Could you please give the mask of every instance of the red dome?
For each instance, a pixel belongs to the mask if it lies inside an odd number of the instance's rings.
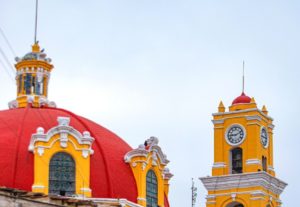
[[[137,192],[136,183],[133,174],[129,165],[124,162],[124,156],[128,151],[132,150],[131,147],[115,134],[101,126],[85,118],[76,115],[66,110],[54,108],[20,108],[16,109],[0,111],[0,170],[0,186],[4,186],[14,188],[30,191],[33,184],[34,157],[32,152],[28,151],[31,135],[36,132],[37,127],[42,127],[47,131],[51,128],[57,125],[57,117],[60,116],[70,117],[70,125],[81,132],[88,130],[95,139],[95,141],[92,146],[94,153],[91,157],[90,184],[92,191],[92,197],[111,198],[124,198],[137,203]]]
[[[251,102],[251,98],[244,93],[243,91],[242,94],[233,100],[232,105],[237,104],[249,103]]]

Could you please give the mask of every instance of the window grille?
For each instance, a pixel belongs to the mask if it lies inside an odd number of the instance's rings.
[[[158,202],[158,191],[157,178],[155,174],[151,169],[147,174],[146,179],[146,193],[147,207],[158,207],[157,200]]]
[[[63,152],[58,152],[60,153],[57,153],[51,158],[49,170],[49,194],[53,194],[65,196],[70,196],[74,194],[75,194],[75,163],[72,157],[68,154]]]
[[[244,172],[243,171],[243,170],[242,149],[240,148],[236,148],[231,151],[232,170],[232,174],[236,174]]]

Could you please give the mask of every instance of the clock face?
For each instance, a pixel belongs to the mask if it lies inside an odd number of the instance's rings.
[[[262,145],[266,148],[268,145],[268,136],[267,131],[265,127],[263,127],[261,128],[261,132],[260,136]]]
[[[241,144],[245,137],[245,131],[243,127],[239,125],[232,125],[232,126],[228,128],[226,134],[227,142],[232,145],[237,145]]]

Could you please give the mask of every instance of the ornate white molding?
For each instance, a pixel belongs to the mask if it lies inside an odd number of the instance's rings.
[[[17,100],[13,100],[9,102],[8,105],[9,109],[19,108],[18,107],[18,101]]]
[[[146,199],[141,197],[138,197],[137,200],[140,201],[146,201]]]
[[[22,96],[18,96],[18,98],[26,97],[27,101],[27,103],[33,103],[35,99],[35,97],[39,97],[39,107],[44,106],[48,106],[54,108],[56,108],[57,107],[55,102],[51,101],[48,100],[47,97],[40,95],[24,95]],[[18,108],[18,102],[17,100],[13,100],[8,103],[8,105],[9,109],[13,109]]]
[[[271,124],[270,124],[267,126],[271,129],[274,129],[275,127],[275,125]]]
[[[268,195],[262,191],[258,190],[259,191],[254,191],[250,193],[252,197],[262,197]]]
[[[54,136],[58,134],[60,135],[58,139],[51,143],[50,144],[50,148],[54,143],[55,141],[59,141],[62,148],[66,148],[69,142],[75,146],[76,146],[69,137],[68,135],[72,135],[78,142],[81,145],[88,145],[89,147],[88,149],[82,148],[76,148],[76,150],[81,150],[82,152],[82,156],[86,158],[87,158],[89,154],[93,154],[92,145],[94,138],[89,135],[91,134],[87,131],[84,131],[83,134],[82,134],[71,126],[69,126],[70,122],[70,118],[68,117],[58,117],[57,120],[58,122],[58,126],[52,128],[46,133],[44,133],[44,129],[42,127],[38,127],[36,133],[32,135],[28,149],[32,153],[36,147],[37,151],[40,156],[44,155],[43,154],[45,149],[49,148],[49,146],[35,146],[36,141],[37,142],[43,142],[48,143],[50,139]]]
[[[80,188],[80,191],[83,192],[91,192],[93,191],[89,188]]]
[[[246,116],[246,119],[249,120],[254,120],[261,121],[262,119],[260,116],[256,115],[252,116]]]
[[[216,195],[207,195],[206,198],[207,199],[213,200],[216,199]]]
[[[165,167],[163,173],[163,179],[168,180],[170,180],[173,176],[172,172],[171,174],[169,168]]]
[[[153,163],[151,164],[157,164],[157,160],[159,160],[162,165],[167,165],[169,162],[166,155],[164,154],[163,153],[161,149],[158,145],[159,140],[155,137],[150,137],[145,143],[144,145],[138,145],[140,146],[136,149],[134,149],[127,153],[124,157],[125,162],[127,163],[131,162],[131,159],[135,157],[141,156],[147,158],[152,152]]]
[[[122,207],[144,207],[140,205],[127,200],[127,199],[118,198],[120,199],[105,198],[85,198],[85,200],[89,200],[95,202],[93,203],[100,204],[102,206],[101,204],[104,204],[106,207],[106,205],[110,206],[110,204],[114,206],[118,204]],[[80,196],[79,199],[81,199]]]
[[[224,119],[220,119],[218,120],[212,120],[212,123],[215,124],[223,124],[224,123]]]
[[[213,164],[213,168],[225,168],[226,166],[227,165],[223,162],[216,162]]]
[[[206,177],[200,178],[205,187],[208,191],[224,190],[233,189],[237,189],[253,187],[260,187],[266,190],[266,191],[270,191],[279,196],[287,185],[286,183],[271,175],[265,172],[257,172],[255,173],[234,174],[232,175],[220,176]]]
[[[260,109],[256,108],[251,108],[253,109],[240,110],[236,111],[222,112],[214,113],[211,115],[216,116],[220,115],[233,114],[237,114],[250,112],[255,111],[259,112],[262,116],[269,119],[273,121],[273,118],[263,113]]]
[[[33,185],[32,188],[32,190],[37,189],[44,189],[46,187],[42,185]]]
[[[261,165],[261,160],[257,159],[250,159],[246,160],[246,165]]]
[[[275,171],[274,167],[269,165],[268,168],[268,170],[275,172]]]

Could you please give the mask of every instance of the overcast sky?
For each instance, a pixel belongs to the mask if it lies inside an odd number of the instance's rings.
[[[224,1],[180,0],[40,0],[38,39],[55,66],[51,78],[49,89],[49,99],[55,101],[58,107],[67,109],[91,119],[113,131],[135,148],[151,135],[159,138],[161,147],[171,162],[169,167],[174,176],[171,181],[169,201],[172,207],[191,206],[191,179],[210,175],[213,161],[213,129],[211,113],[216,112],[220,99],[228,107],[234,98],[240,95],[242,82],[242,60],[246,61],[246,94],[255,98],[260,108],[265,104],[275,121],[274,141],[275,169],[278,177],[289,184],[281,197],[284,206],[297,206],[299,194],[300,146],[299,132],[300,100],[299,91],[300,1],[284,0],[230,0]],[[34,34],[34,0],[0,0],[0,26],[5,33],[17,55],[22,56],[31,50]],[[0,109],[7,109],[7,103],[16,97],[16,86],[0,64]],[[198,179],[196,183],[198,189],[197,206],[205,206],[206,191]],[[0,45],[13,65],[14,56],[0,35]],[[0,55],[0,61],[6,62]]]

